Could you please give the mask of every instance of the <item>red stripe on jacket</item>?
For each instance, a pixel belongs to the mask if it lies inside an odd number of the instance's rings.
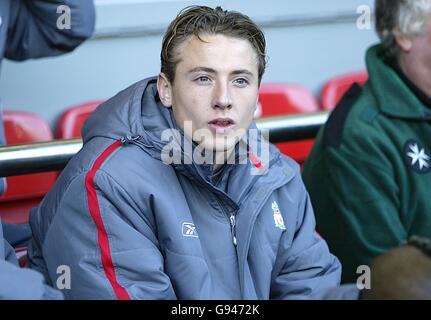
[[[250,160],[257,169],[262,172],[263,170],[264,169],[262,164],[256,156],[252,153],[250,153],[249,158]]]
[[[108,236],[102,220],[98,199],[94,183],[94,177],[97,171],[103,163],[109,156],[113,152],[122,145],[120,141],[116,141],[103,151],[103,152],[96,160],[91,169],[87,174],[85,179],[85,183],[88,199],[88,205],[92,219],[97,227],[98,237],[98,243],[101,254],[101,258],[104,271],[116,295],[117,299],[124,300],[131,300],[126,290],[118,282],[113,264],[110,248]]]

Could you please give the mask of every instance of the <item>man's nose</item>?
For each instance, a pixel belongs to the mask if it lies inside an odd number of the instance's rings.
[[[232,107],[231,94],[229,86],[229,84],[221,84],[221,83],[216,86],[214,94],[213,102],[213,106],[214,108],[227,109],[231,109]]]

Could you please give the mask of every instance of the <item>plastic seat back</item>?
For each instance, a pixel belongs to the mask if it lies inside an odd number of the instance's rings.
[[[332,110],[338,103],[349,88],[355,83],[362,85],[368,80],[368,73],[365,71],[359,71],[338,76],[331,79],[326,82],[323,87],[321,92],[320,99],[321,106],[323,110]]]
[[[303,113],[320,111],[317,100],[309,90],[300,85],[287,83],[265,83],[261,85],[259,95],[259,101],[261,105],[261,117]],[[305,139],[305,140],[277,143],[276,145],[281,152],[289,156],[299,163],[302,166],[309,154],[314,143],[314,139]]]
[[[55,182],[57,176],[56,172],[31,174],[7,177],[7,187],[6,191],[0,198],[0,215],[3,220],[12,223],[24,223],[28,222],[29,210],[38,204],[43,197],[51,188]],[[15,144],[48,141],[53,139],[53,135],[51,129],[44,119],[37,115],[29,112],[5,111],[3,115],[4,128],[7,144]]]
[[[81,131],[84,124],[90,114],[104,101],[99,100],[97,101],[93,101],[69,108],[62,113],[60,117],[57,125],[56,134],[55,133],[57,139],[81,138]]]

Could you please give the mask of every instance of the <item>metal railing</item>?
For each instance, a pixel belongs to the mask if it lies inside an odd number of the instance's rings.
[[[37,143],[9,145],[0,147],[0,177],[10,176],[59,170],[65,167],[67,163],[82,147],[82,139],[68,139],[66,140],[55,140]],[[257,125],[259,129],[268,129],[270,140],[273,143],[313,138],[319,129],[326,121],[328,117],[328,112],[322,112],[320,113],[313,113],[274,117],[262,118],[256,121]]]

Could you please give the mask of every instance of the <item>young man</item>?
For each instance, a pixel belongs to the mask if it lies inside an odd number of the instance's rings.
[[[42,272],[53,282],[57,278],[56,269],[62,264],[71,270],[71,289],[63,291],[67,298],[93,299],[283,299],[329,297],[357,298],[358,292],[355,286],[337,288],[341,272],[338,260],[329,253],[327,245],[314,231],[315,223],[312,208],[295,163],[258,138],[253,149],[253,116],[257,103],[259,86],[265,67],[265,41],[262,31],[244,14],[205,7],[195,6],[182,11],[170,25],[165,33],[161,55],[161,72],[157,78],[149,78],[134,84],[100,106],[88,120],[83,129],[84,147],[68,164],[54,188],[31,214],[31,224],[34,237],[29,253],[32,267]],[[268,159],[258,158],[268,148]]]
[[[333,253],[341,260],[343,267],[342,282],[356,281],[358,265],[369,265],[374,257],[406,242],[412,235],[431,237],[431,209],[429,202],[431,177],[431,0],[376,0],[376,28],[382,43],[369,49],[366,58],[369,80],[364,87],[354,86],[343,98],[318,136],[313,150],[304,168],[303,176],[316,210],[317,228],[329,245]]]

